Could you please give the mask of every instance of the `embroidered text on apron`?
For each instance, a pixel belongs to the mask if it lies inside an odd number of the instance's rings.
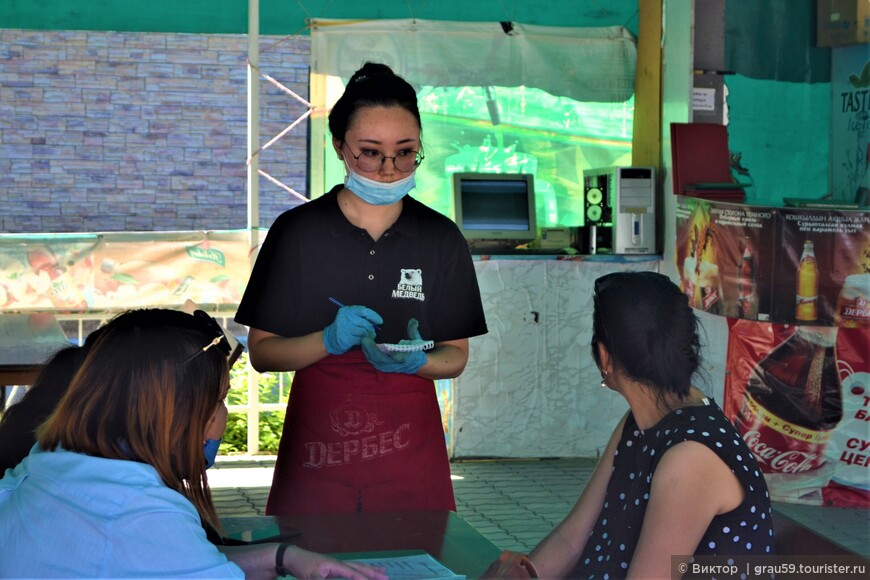
[[[359,349],[340,356],[331,356],[295,373],[266,512],[270,514],[332,513],[341,512],[421,510],[456,510],[440,412],[434,385],[431,380],[399,373],[382,373],[373,368]]]

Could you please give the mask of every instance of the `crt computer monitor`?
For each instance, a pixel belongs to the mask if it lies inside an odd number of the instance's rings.
[[[471,246],[491,243],[495,245],[508,245],[525,243],[534,240],[537,236],[537,229],[535,209],[534,180],[531,174],[453,173],[453,186],[454,220]]]

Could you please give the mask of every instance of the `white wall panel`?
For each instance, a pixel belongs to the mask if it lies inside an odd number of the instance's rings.
[[[650,260],[618,262],[543,259],[539,260],[482,260],[475,263],[489,329],[489,334],[471,339],[470,361],[463,374],[454,381],[453,430],[450,440],[452,456],[456,458],[485,457],[595,457],[602,451],[613,428],[628,407],[620,395],[599,387],[601,378],[590,353],[593,280],[602,275],[617,270],[658,270],[659,262],[654,258]]]

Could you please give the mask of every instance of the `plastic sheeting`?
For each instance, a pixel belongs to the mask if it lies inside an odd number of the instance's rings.
[[[480,23],[412,20],[342,21],[317,20],[312,23],[312,103],[317,107],[311,123],[311,193],[315,197],[343,179],[346,169],[333,153],[324,113],[338,98],[350,76],[366,61],[383,62],[416,86],[423,125],[423,146],[426,159],[417,172],[415,198],[448,216],[452,210],[452,174],[461,171],[496,173],[525,173],[534,175],[537,219],[539,227],[580,227],[584,222],[582,171],[587,168],[630,164],[634,108],[635,41],[632,35],[622,27],[592,28],[540,27],[508,22]]]
[[[749,172],[749,176],[739,175],[740,181],[751,181],[753,185],[747,191],[747,203],[764,205],[781,205],[783,197],[820,198],[828,194],[831,80],[831,49],[815,47],[816,0],[727,0],[725,15],[725,71],[735,73],[724,78],[728,89],[729,145],[732,152],[740,154],[742,166]]]
[[[725,69],[754,79],[809,83],[830,82],[830,49],[815,48],[816,0],[766,0],[762,1],[728,0],[726,5],[725,54]]]
[[[383,62],[415,86],[523,86],[539,88],[553,95],[570,97],[578,101],[625,101],[633,95],[636,60],[636,44],[633,35],[624,27],[578,28],[527,25],[511,22],[482,22],[431,21],[414,19],[380,20],[312,20],[312,73],[349,78],[366,59]]]
[[[730,117],[729,130],[729,148],[732,153],[741,154],[741,165],[749,172],[748,176],[737,175],[740,181],[753,183],[746,191],[748,204],[781,206],[784,197],[821,198],[828,193],[830,137],[831,120],[830,116],[831,86],[826,83],[793,83],[754,79],[738,75],[725,77],[729,92],[728,101]]]

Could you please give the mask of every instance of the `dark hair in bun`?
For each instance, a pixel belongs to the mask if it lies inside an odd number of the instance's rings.
[[[599,366],[597,343],[602,343],[608,350],[616,366],[630,378],[647,386],[659,395],[659,401],[669,392],[681,398],[688,397],[693,376],[700,370],[701,357],[700,353],[699,322],[688,302],[687,298],[667,276],[653,272],[617,272],[596,279],[593,322],[592,354]]]
[[[399,76],[395,75],[390,67],[380,63],[367,62],[350,78],[344,93],[334,105],[329,115],[329,128],[333,138],[343,141],[349,126],[353,123],[356,113],[362,108],[371,106],[402,107],[413,115],[418,125],[421,126],[421,119],[415,90],[409,83]]]

